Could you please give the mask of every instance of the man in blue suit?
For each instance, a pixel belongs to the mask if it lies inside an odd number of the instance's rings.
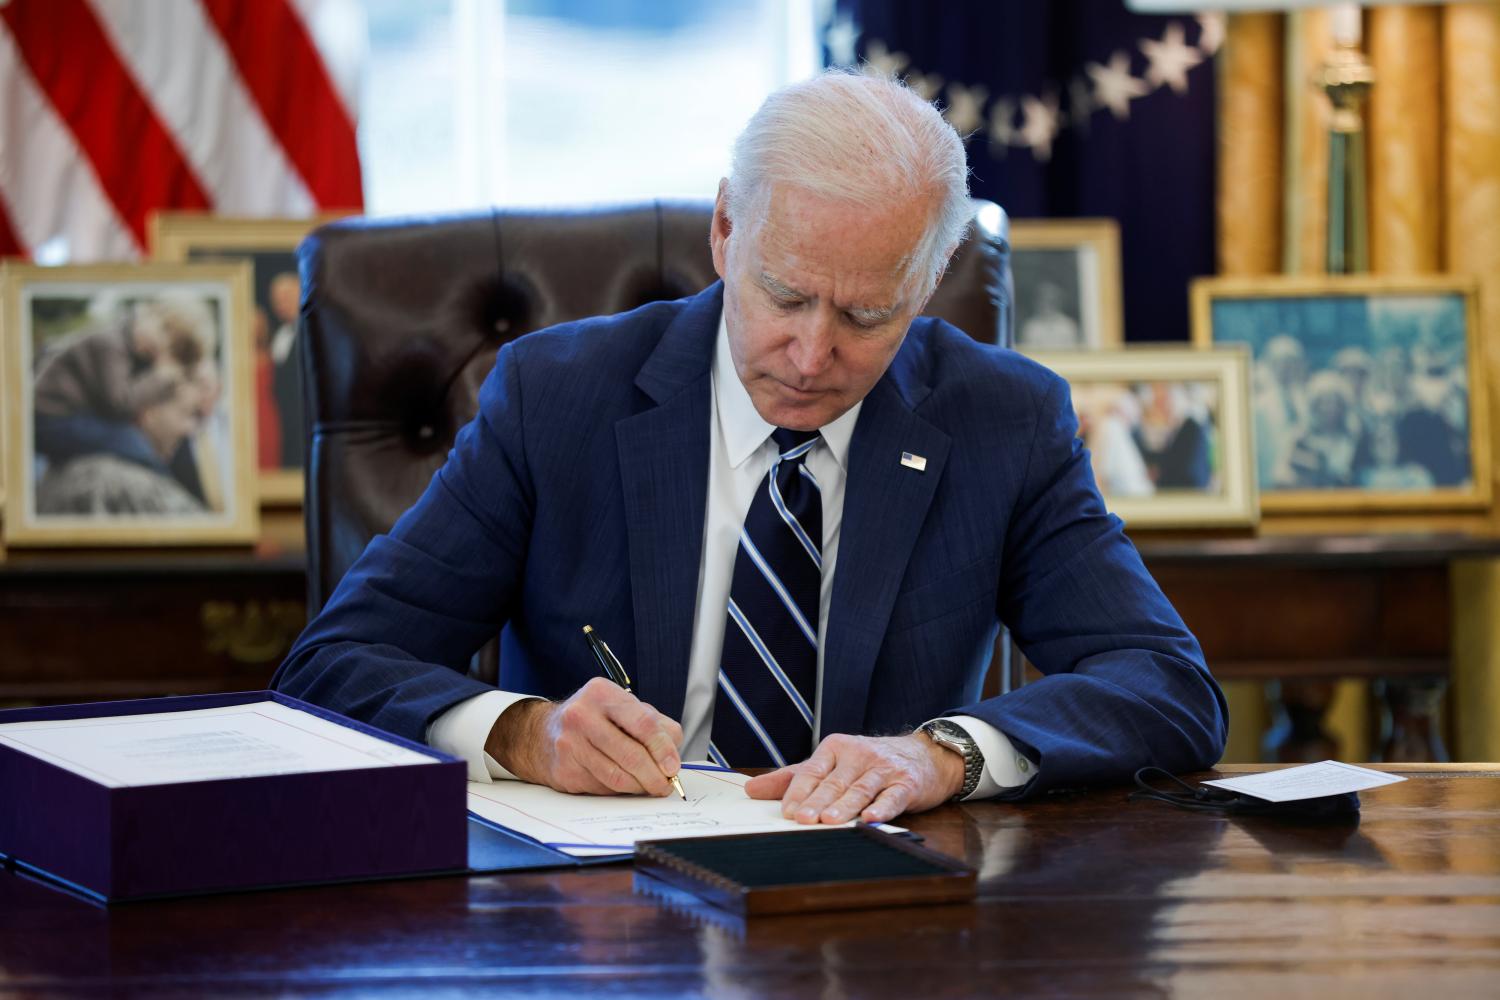
[[[746,787],[801,822],[879,821],[956,798],[1023,797],[1054,787],[1122,778],[1148,763],[1179,771],[1211,766],[1224,748],[1225,704],[1196,644],[1097,495],[1063,380],[1015,353],[982,345],[922,312],[969,218],[963,143],[933,108],[893,81],[834,73],[774,93],[744,130],[717,200],[710,241],[720,282],[694,297],[536,332],[505,346],[480,392],[479,411],[418,503],[368,548],[294,647],[274,682],[280,689],[464,756],[475,780],[518,777],[574,792],[665,794],[682,757],[710,757],[732,767],[774,766]],[[1045,677],[1014,692],[982,701],[981,682],[1002,620]],[[586,623],[608,638],[633,674],[633,694],[604,681],[579,629]],[[501,690],[464,675],[471,654],[501,630]]]

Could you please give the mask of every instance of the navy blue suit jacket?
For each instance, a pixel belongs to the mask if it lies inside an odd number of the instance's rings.
[[[891,365],[866,398],[851,442],[841,537],[826,638],[821,732],[892,734],[942,714],[967,713],[993,724],[1041,765],[1036,779],[1010,795],[1124,776],[1149,763],[1179,772],[1212,765],[1223,751],[1225,704],[1195,641],[1096,492],[1063,379],[1015,353],[977,343],[943,321],[920,317]],[[538,331],[505,346],[480,392],[478,415],[459,434],[446,464],[389,534],[375,538],[295,645],[273,682],[280,689],[419,741],[435,715],[488,687],[463,673],[473,653],[501,629],[501,688],[561,698],[598,673],[579,628],[592,623],[630,667],[641,698],[677,719],[682,712],[702,547],[710,441],[710,375],[723,292],[718,283],[695,297]],[[980,700],[981,684],[1001,620],[1045,678],[999,698]],[[925,472],[901,465],[903,451],[927,458]]]

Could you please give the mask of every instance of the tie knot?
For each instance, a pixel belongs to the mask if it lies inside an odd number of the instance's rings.
[[[792,430],[784,428],[778,428],[772,432],[772,438],[783,457],[787,453],[810,441],[814,441],[819,435],[819,431],[815,430],[807,431]]]

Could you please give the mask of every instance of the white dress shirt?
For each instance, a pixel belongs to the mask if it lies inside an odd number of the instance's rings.
[[[776,429],[759,415],[733,367],[726,326],[721,315],[713,366],[708,494],[698,588],[682,723],[684,738],[681,754],[685,760],[706,760],[734,564],[743,520],[778,451],[770,435]],[[822,429],[804,464],[819,484],[823,505],[823,573],[820,591],[814,744],[821,736],[824,653],[841,524],[849,447],[862,402]],[[437,717],[428,729],[428,744],[466,760],[471,781],[514,777],[482,749],[496,720],[511,705],[530,696],[495,690],[467,699]],[[970,798],[983,798],[1030,780],[1036,769],[997,728],[970,716],[954,716],[949,720],[962,726],[977,743],[985,761],[983,776]]]

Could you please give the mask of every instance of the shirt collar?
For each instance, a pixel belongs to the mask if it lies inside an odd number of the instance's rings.
[[[713,381],[717,415],[730,465],[737,468],[765,443],[776,428],[760,416],[734,367],[728,344],[727,322],[721,310],[713,367]],[[834,421],[820,428],[822,439],[840,466],[847,471],[847,458],[853,432],[863,403],[862,399]]]

